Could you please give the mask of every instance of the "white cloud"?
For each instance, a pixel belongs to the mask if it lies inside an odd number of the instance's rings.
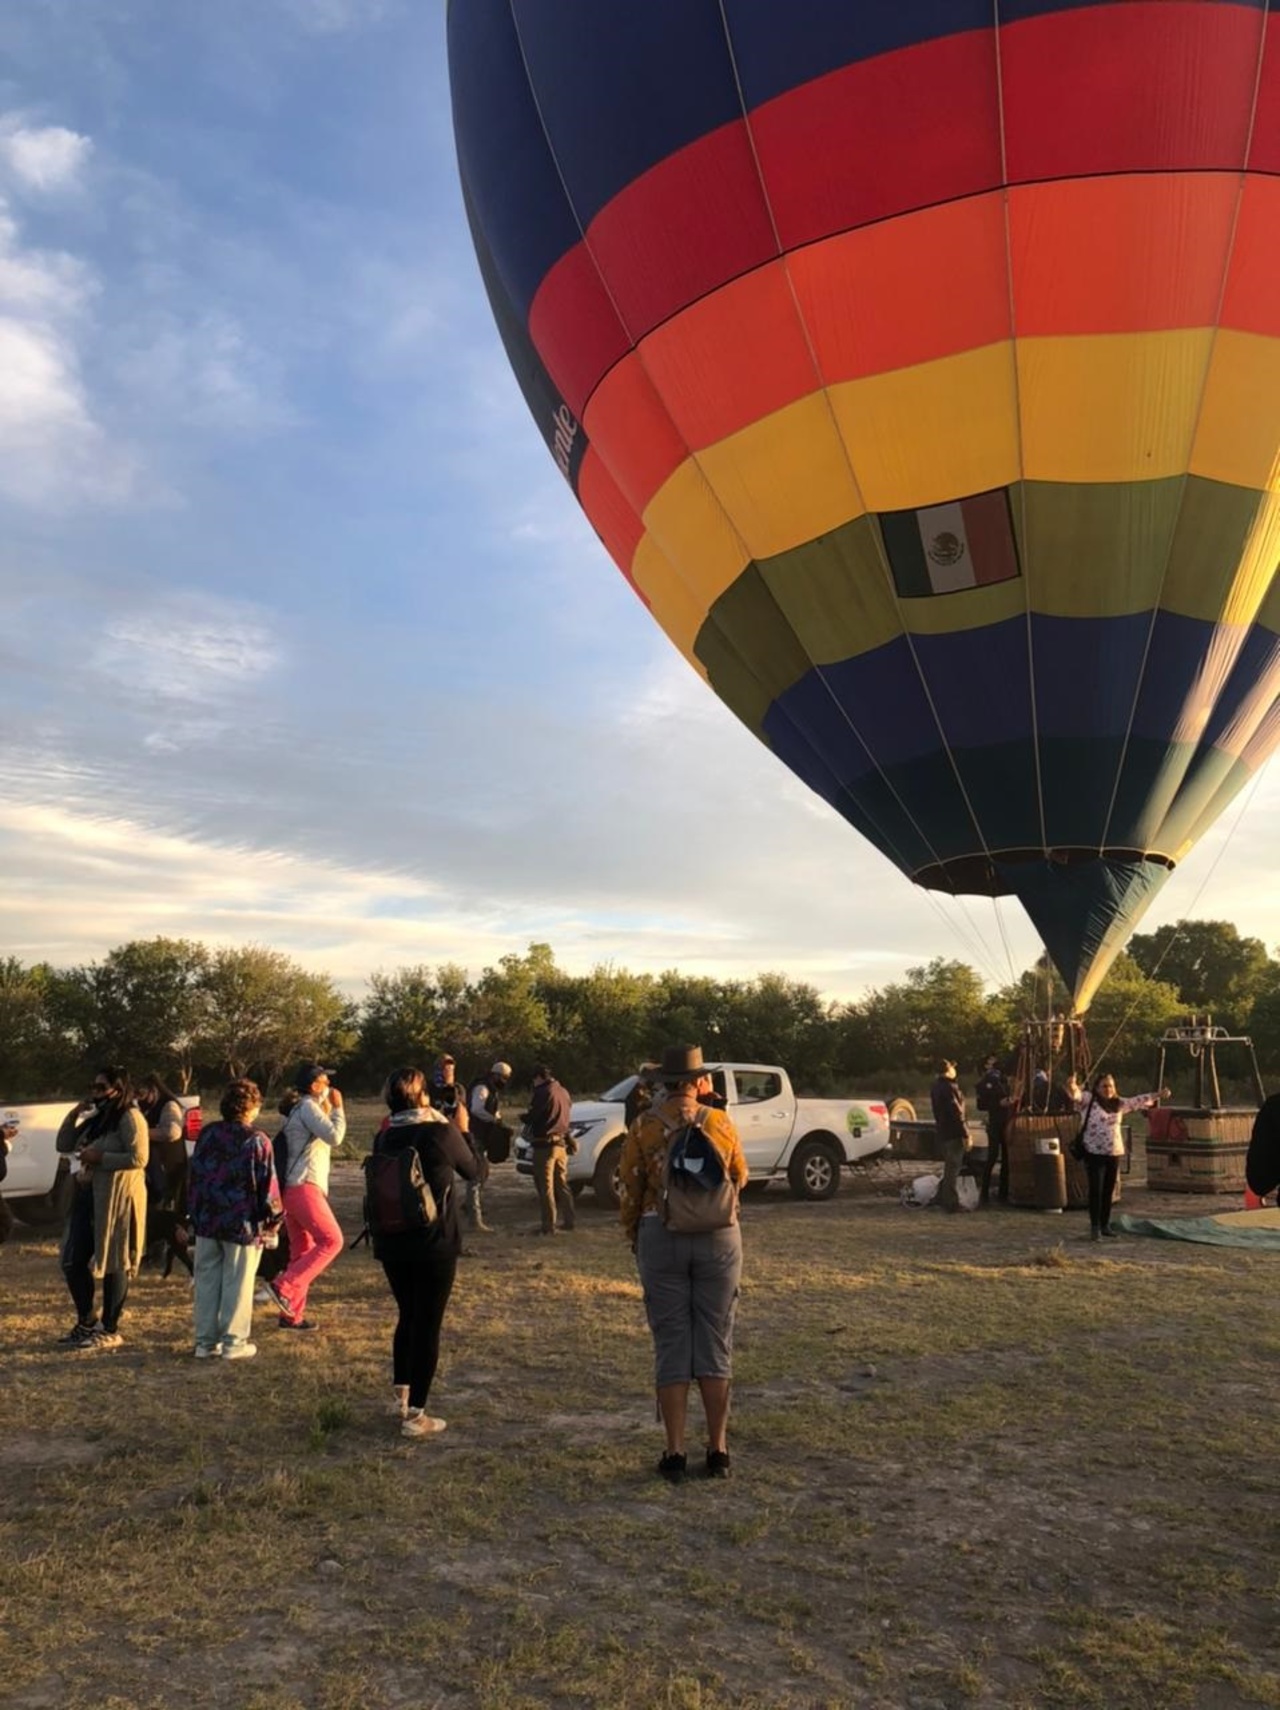
[[[93,670],[138,694],[167,702],[194,704],[222,699],[232,688],[261,679],[279,664],[281,656],[265,616],[255,608],[224,601],[206,593],[184,592],[148,604],[146,608],[109,619],[90,657]],[[147,741],[156,749],[174,745],[174,730],[185,730],[189,740],[208,730],[207,721],[196,720],[166,731],[162,739]]]
[[[23,505],[48,508],[83,500],[120,501],[129,497],[135,486],[136,464],[129,450],[112,444],[94,417],[82,379],[75,342],[50,321],[0,316],[0,461],[0,494]]]
[[[93,150],[90,138],[61,126],[32,127],[24,124],[18,116],[10,114],[0,120],[0,170],[19,190],[41,194],[64,193],[78,188]]]
[[[106,432],[97,415],[83,375],[82,348],[90,336],[89,311],[101,288],[92,270],[74,255],[27,245],[8,204],[0,197],[0,444],[0,495],[27,507],[49,509],[88,501],[118,503],[135,494],[138,471],[135,453]]]

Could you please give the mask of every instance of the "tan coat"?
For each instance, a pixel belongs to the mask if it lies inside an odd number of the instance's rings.
[[[146,1223],[145,1169],[150,1155],[147,1123],[134,1105],[124,1110],[116,1127],[98,1136],[90,1143],[102,1149],[102,1160],[91,1167],[91,1183],[94,1200],[94,1251],[92,1273],[96,1279],[115,1271],[124,1271],[131,1276],[137,1272],[142,1257]],[[58,1137],[59,1152],[75,1150],[75,1111],[64,1122]]]

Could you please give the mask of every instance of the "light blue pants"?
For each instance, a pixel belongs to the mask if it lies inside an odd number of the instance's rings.
[[[197,1236],[195,1243],[194,1278],[195,1347],[211,1350],[220,1345],[224,1352],[248,1341],[251,1329],[254,1287],[261,1249],[254,1245]]]

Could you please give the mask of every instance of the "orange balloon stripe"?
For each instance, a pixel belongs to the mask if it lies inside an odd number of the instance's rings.
[[[579,473],[577,495],[582,508],[607,550],[647,607],[651,603],[634,581],[631,568],[635,553],[645,532],[644,523],[620,489],[594,447],[588,446]]]
[[[1236,174],[1206,173],[1067,180],[1010,190],[1010,243],[1017,331],[1020,336],[1108,333],[1211,326],[1217,321],[1240,181]]]
[[[1280,336],[1280,178],[1252,177],[1246,181],[1235,238],[1230,276],[1221,315],[1221,325],[1271,336]],[[1275,37],[1275,49],[1280,55],[1280,36]]]
[[[653,496],[688,457],[689,451],[639,357],[633,352],[613,368],[589,403],[582,423],[590,441],[634,509],[641,514]]]

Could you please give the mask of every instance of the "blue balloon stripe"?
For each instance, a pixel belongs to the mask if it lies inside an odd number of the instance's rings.
[[[579,241],[581,233],[550,152],[530,86],[508,0],[453,0],[447,16],[453,118],[460,173],[470,207],[487,240],[493,264],[509,302],[525,318],[537,289],[556,261]]]
[[[970,749],[999,746],[1013,733],[1033,729],[1028,637],[1034,663],[1035,727],[1041,740],[1093,738],[1123,741],[1126,734],[1167,743],[1196,694],[1200,672],[1217,625],[1161,610],[1152,625],[1149,612],[1098,618],[1020,617],[978,629],[915,637],[910,645],[904,635],[855,658],[814,668],[780,695],[777,706],[835,732],[845,724],[844,709],[880,765],[898,764],[939,748]],[[1222,732],[1255,689],[1260,663],[1271,659],[1278,641],[1271,631],[1255,629],[1214,708],[1213,732]],[[1140,674],[1143,688],[1134,707]]]

